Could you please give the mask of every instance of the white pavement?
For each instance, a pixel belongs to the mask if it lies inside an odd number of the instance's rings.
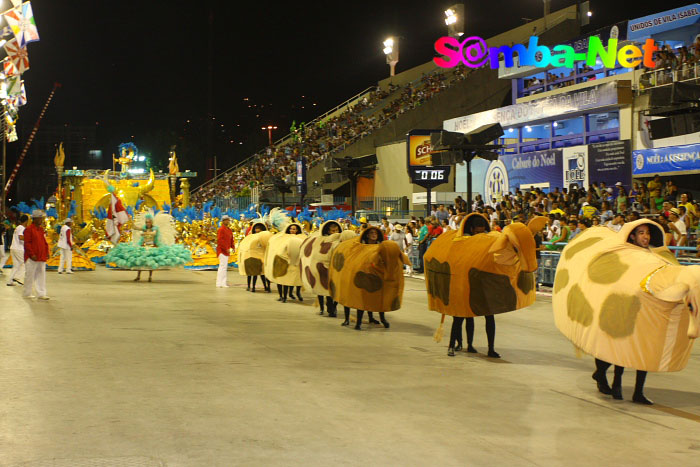
[[[625,372],[622,402],[598,394],[591,376],[594,361],[589,357],[577,358],[572,347],[554,328],[549,298],[543,297],[529,309],[497,316],[497,349],[504,358],[497,360],[461,352],[454,358],[446,357],[447,339],[439,345],[432,340],[440,315],[427,311],[424,281],[408,279],[402,310],[387,314],[391,329],[364,324],[363,332],[339,326],[342,320],[318,316],[313,296],[306,292],[304,304],[277,302],[273,284],[273,294],[245,292],[244,278],[230,270],[231,289],[214,288],[216,272],[155,271],[153,283],[132,283],[135,273],[100,269],[68,275],[47,274],[48,303],[21,298],[22,287],[2,287],[0,302],[0,466],[107,466],[360,465],[364,466],[625,465],[700,465],[700,350],[696,348],[687,369],[677,374],[649,374],[645,394],[658,404],[650,408],[630,403],[635,372]],[[475,346],[483,353],[486,349],[483,320],[477,318]]]

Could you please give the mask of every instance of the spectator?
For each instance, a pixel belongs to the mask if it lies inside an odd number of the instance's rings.
[[[425,221],[423,217],[419,217],[419,222],[418,244],[419,248],[419,268],[418,273],[423,274],[424,272],[424,264],[423,257],[427,248],[427,244],[429,235],[429,231]]]
[[[432,222],[432,229],[429,235],[433,238],[439,237],[438,236],[443,233],[443,230],[441,226],[435,218]]]
[[[436,216],[438,221],[442,224],[442,221],[448,219],[450,215],[448,211],[446,209],[444,204],[440,204],[436,212]]]
[[[620,231],[625,222],[625,217],[623,213],[617,213],[612,219],[608,221],[605,225],[616,232]]]
[[[647,190],[648,188],[650,198],[655,198],[661,196],[662,185],[660,176],[657,173],[651,181],[647,183]]]
[[[595,216],[600,216],[600,214],[598,210],[588,202],[584,202],[579,212],[579,216],[584,217],[590,219],[594,217]]]
[[[677,208],[673,208],[670,210],[668,227],[672,231],[673,235],[673,241],[672,245],[677,246],[685,246],[687,243],[687,229],[685,224],[680,218],[680,212]]]
[[[687,192],[683,192],[680,197],[679,207],[682,206],[686,209],[687,215],[687,225],[691,228],[697,227],[698,221],[698,213],[695,209],[693,204],[692,195]]]
[[[406,241],[406,235],[403,230],[403,226],[399,223],[394,225],[394,229],[389,236],[388,240],[395,242],[401,251],[405,251],[406,247],[405,243]]]
[[[570,220],[568,225],[570,233],[570,235],[568,239],[569,242],[573,240],[577,235],[581,233],[581,229],[578,226],[578,221],[574,219]]]
[[[670,229],[668,220],[665,216],[659,215],[656,219],[656,221],[662,228],[664,232],[664,245],[673,245],[673,231]]]
[[[603,201],[601,205],[601,223],[605,224],[613,219],[614,215],[613,211],[610,208],[610,203],[607,201]]]

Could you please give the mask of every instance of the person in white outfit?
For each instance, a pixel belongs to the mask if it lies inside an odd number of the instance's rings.
[[[5,241],[6,233],[8,232],[10,225],[9,221],[6,220],[0,224],[0,275],[4,274],[3,273],[3,269],[5,265],[9,258],[5,251],[5,245],[6,239]]]
[[[25,269],[24,252],[24,240],[23,233],[29,221],[29,216],[25,214],[22,214],[19,220],[20,224],[15,229],[10,249],[10,254],[12,258],[12,272],[7,282],[7,286],[14,286],[16,282],[22,285],[19,279],[23,279]]]
[[[46,262],[49,256],[49,248],[46,239],[46,233],[43,227],[46,214],[41,210],[34,210],[32,213],[32,222],[24,231],[24,250],[25,268],[26,270],[23,297],[32,299],[34,290],[36,288],[37,297],[42,300],[49,300],[46,289],[45,273],[46,269]]]
[[[58,245],[60,252],[60,260],[57,273],[62,274],[65,264],[65,270],[67,274],[72,274],[72,251],[73,247],[72,228],[72,218],[68,218],[64,221],[64,225],[61,227]]]

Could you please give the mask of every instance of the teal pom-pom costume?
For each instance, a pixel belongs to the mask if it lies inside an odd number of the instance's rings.
[[[121,269],[150,270],[181,266],[192,261],[190,251],[182,245],[174,243],[174,230],[171,224],[171,217],[164,213],[160,213],[154,217],[150,214],[143,216],[144,224],[134,228],[132,242],[120,243],[110,251],[104,258],[106,263],[112,263]],[[136,219],[135,224],[140,224],[140,219]]]

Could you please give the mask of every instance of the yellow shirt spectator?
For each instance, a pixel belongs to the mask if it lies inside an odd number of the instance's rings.
[[[649,182],[648,181],[647,187],[650,194],[650,197],[655,198],[660,196],[660,192],[662,187],[662,183],[655,178],[654,179]]]

